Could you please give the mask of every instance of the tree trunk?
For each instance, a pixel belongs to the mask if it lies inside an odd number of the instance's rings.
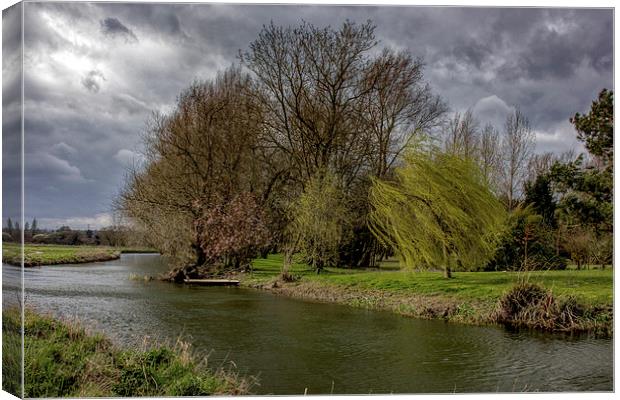
[[[201,246],[194,244],[192,244],[192,248],[194,249],[196,261],[195,264],[197,266],[201,266],[205,264],[206,262],[206,255],[204,251]]]
[[[528,241],[526,237],[525,241],[524,250],[524,264],[523,268],[526,272],[528,269]]]
[[[444,264],[444,277],[447,279],[453,278],[452,277],[450,266],[450,262],[445,244],[444,244],[443,248]]]

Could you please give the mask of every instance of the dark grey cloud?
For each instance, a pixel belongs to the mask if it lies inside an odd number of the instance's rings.
[[[116,18],[112,17],[107,17],[100,22],[102,32],[107,35],[117,36],[121,36],[128,40],[138,41],[138,39],[134,33]]]
[[[2,212],[4,219],[10,218],[17,221],[21,213],[22,198],[21,193],[21,167],[22,163],[21,152],[21,81],[22,77],[21,60],[21,11],[22,3],[3,10],[2,39],[2,139]]]
[[[102,72],[97,70],[91,70],[82,78],[81,82],[84,87],[91,92],[96,93],[100,90],[101,82],[105,80],[105,78]]]
[[[123,16],[135,24],[150,28],[149,30],[154,30],[150,33],[165,36],[176,36],[185,37],[187,36],[182,27],[179,15],[180,15],[193,5],[188,4],[182,5],[169,4],[159,8],[156,4],[150,5],[137,3],[127,4],[121,10],[113,4],[102,4],[102,9],[108,12]]]
[[[446,100],[455,113],[471,108],[481,123],[491,122],[501,129],[506,116],[517,106],[529,117],[538,139],[537,151],[563,151],[578,144],[567,118],[578,111],[585,111],[602,87],[613,88],[613,11],[603,9],[580,9],[366,6],[331,6],[122,3],[26,3],[25,126],[27,159],[26,166],[26,215],[53,225],[66,221],[82,225],[106,223],[112,199],[119,189],[126,166],[140,157],[140,138],[151,112],[170,110],[182,89],[195,79],[210,79],[220,70],[236,62],[239,50],[247,49],[264,24],[297,25],[303,20],[316,25],[338,27],[346,18],[361,23],[370,18],[377,26],[376,33],[381,45],[407,51],[425,60],[425,78],[434,90]],[[10,80],[3,93],[19,93],[19,85]],[[17,122],[3,120],[3,126]]]

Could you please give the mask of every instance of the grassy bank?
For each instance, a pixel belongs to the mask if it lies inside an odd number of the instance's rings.
[[[247,393],[250,384],[229,371],[207,369],[206,360],[191,353],[188,345],[179,341],[175,346],[154,345],[130,350],[116,348],[109,340],[99,334],[90,334],[76,323],[61,321],[29,311],[25,315],[25,397],[88,397],[135,396],[189,396],[219,394],[235,395]],[[20,331],[20,315],[17,309],[3,311],[3,349],[5,366],[3,372],[19,371],[20,354],[10,349],[19,349]],[[19,395],[19,376],[3,375],[3,389]]]
[[[528,273],[498,272],[456,272],[453,279],[444,279],[440,273],[404,271],[399,269],[397,263],[386,263],[379,269],[360,270],[329,268],[318,276],[304,264],[293,264],[290,272],[299,279],[295,282],[285,283],[278,281],[282,260],[281,255],[271,255],[266,259],[256,259],[253,264],[253,271],[243,276],[242,283],[246,286],[267,289],[280,294],[309,300],[333,302],[371,309],[387,310],[409,316],[428,318],[441,318],[457,322],[483,324],[496,322],[500,300],[516,285],[525,281],[538,284],[550,291],[559,302],[574,301],[589,312],[572,326],[571,330],[610,332],[612,327],[613,281],[613,270],[602,269],[555,271],[537,271]]]
[[[26,244],[24,247],[24,266],[29,267],[43,265],[70,264],[83,263],[114,260],[119,258],[121,253],[156,253],[153,249],[141,248],[111,247],[101,246],[81,246]],[[20,265],[21,255],[21,249],[19,244],[11,243],[3,243],[2,250],[3,262],[14,265]]]

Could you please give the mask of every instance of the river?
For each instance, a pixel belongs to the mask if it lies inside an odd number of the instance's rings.
[[[384,312],[370,311],[338,305],[304,302],[250,289],[218,287],[190,287],[154,281],[146,282],[128,279],[131,273],[155,275],[167,268],[159,255],[137,255],[125,254],[118,260],[100,263],[38,267],[25,270],[26,305],[64,317],[77,317],[87,325],[104,332],[119,344],[133,346],[142,342],[145,336],[162,340],[174,340],[179,337],[191,342],[196,350],[210,352],[209,365],[214,366],[235,364],[240,374],[257,376],[261,384],[252,389],[257,394],[324,394],[420,393],[562,391],[613,391],[613,340],[511,331],[498,327],[479,327],[407,318]],[[3,264],[3,293],[6,298],[15,297],[10,283],[19,275],[19,268]]]

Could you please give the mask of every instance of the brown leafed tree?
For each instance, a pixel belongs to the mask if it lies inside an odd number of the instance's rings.
[[[196,223],[210,207],[215,207],[241,193],[256,194],[257,199],[264,199],[269,186],[264,170],[260,166],[262,154],[259,144],[262,128],[261,107],[255,102],[255,98],[247,95],[251,82],[249,77],[238,69],[233,67],[222,73],[214,81],[194,83],[182,93],[174,110],[167,115],[154,115],[145,136],[145,164],[133,168],[128,174],[126,184],[118,202],[119,208],[129,217],[145,228],[150,238],[165,254],[175,256],[179,263],[202,265],[208,260],[201,240],[203,234]]]
[[[252,260],[262,248],[269,245],[270,239],[270,234],[267,224],[267,218],[265,212],[253,194],[245,193],[240,193],[229,199],[221,198],[211,204],[197,206],[203,208],[202,216],[195,221],[195,229],[199,236],[199,243],[205,255],[207,264],[211,265],[237,269],[248,266]]]

